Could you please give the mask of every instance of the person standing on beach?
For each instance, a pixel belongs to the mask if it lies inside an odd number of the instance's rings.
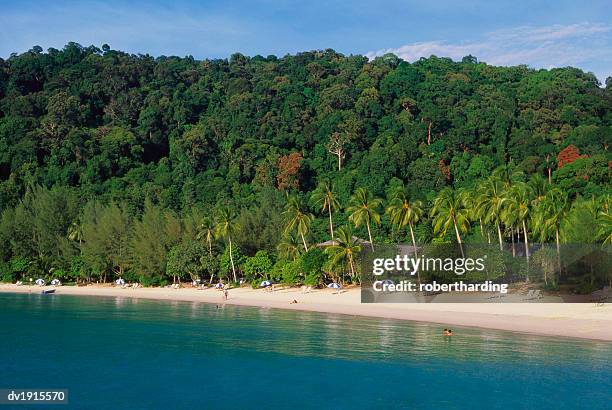
[[[223,293],[224,297],[224,300],[228,300],[228,291],[226,288]]]

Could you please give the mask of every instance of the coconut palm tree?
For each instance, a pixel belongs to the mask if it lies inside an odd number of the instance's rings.
[[[215,234],[215,228],[214,221],[210,218],[204,217],[201,221],[197,228],[197,232],[196,239],[199,240],[204,240],[207,244],[209,255],[212,256],[212,242],[214,238]]]
[[[399,231],[408,225],[415,254],[417,256],[415,236],[414,235],[414,225],[420,221],[424,213],[423,204],[420,200],[411,200],[408,191],[403,187],[399,187],[391,193],[389,203],[386,209],[386,212],[390,217],[391,222]]]
[[[329,181],[322,181],[319,185],[313,192],[311,196],[311,201],[322,210],[320,212],[327,212],[329,217],[330,239],[334,239],[334,233],[332,217],[332,212],[339,209],[340,205],[335,195],[333,184]]]
[[[215,233],[217,237],[223,238],[227,239],[229,248],[229,253],[230,259],[234,280],[234,282],[237,282],[237,278],[233,255],[232,248],[232,237],[238,229],[235,219],[236,219],[236,215],[234,211],[226,207],[219,210],[218,215],[217,222],[215,228]]]
[[[598,233],[598,237],[603,240],[603,244],[612,244],[612,197],[609,195],[604,195],[600,200],[600,210],[597,221],[599,226]]]
[[[493,176],[486,179],[484,183],[478,189],[479,194],[476,200],[476,206],[480,209],[479,213],[483,216],[484,223],[495,225],[497,229],[500,249],[503,251],[503,242],[501,226],[502,222],[501,217],[505,200],[502,181],[498,178]]]
[[[356,256],[362,249],[357,239],[353,235],[350,226],[343,226],[337,230],[333,245],[325,249],[325,253],[329,255],[331,263],[336,266],[340,265],[344,267],[348,266],[350,270],[350,277],[355,278],[356,274],[354,265]]]
[[[545,196],[548,191],[550,186],[542,175],[538,174],[535,174],[529,179],[528,184],[529,188],[533,197],[534,205],[540,202]]]
[[[434,200],[431,212],[433,219],[433,223],[434,233],[441,233],[444,237],[447,233],[448,229],[452,226],[455,230],[456,238],[459,243],[462,257],[464,254],[462,243],[461,233],[466,232],[469,228],[469,211],[465,204],[466,204],[464,191],[460,190],[454,190],[447,187],[442,190]]]
[[[506,164],[498,167],[493,171],[492,176],[496,178],[502,182],[503,189],[507,190],[516,183],[522,180],[524,175],[522,171],[517,170],[512,164]]]
[[[541,243],[553,236],[556,243],[557,256],[559,269],[561,268],[560,251],[560,229],[562,221],[566,216],[571,206],[566,193],[557,188],[553,188],[547,192],[545,196],[538,204],[534,216],[534,229],[538,234]]]
[[[68,229],[68,238],[70,241],[77,242],[81,253],[82,255],[82,250],[83,232],[83,228],[82,224],[77,221],[73,221]]]
[[[292,233],[286,233],[281,239],[277,247],[279,255],[287,259],[296,260],[300,256],[302,252],[300,240],[297,236]]]
[[[531,217],[533,193],[529,184],[522,182],[516,184],[508,191],[506,204],[503,213],[502,218],[504,222],[511,226],[518,226],[517,230],[520,232],[522,226],[526,257],[527,263],[530,257],[529,248],[528,231],[527,224]]]
[[[366,225],[370,243],[371,249],[374,250],[374,245],[371,232],[371,227],[372,223],[379,225],[381,220],[381,216],[378,210],[382,204],[382,199],[374,197],[372,195],[369,191],[364,188],[358,188],[351,198],[349,207],[345,210],[350,213],[349,220],[354,224],[356,228],[364,224]]]
[[[307,212],[300,202],[298,198],[294,196],[288,198],[287,204],[283,213],[286,221],[285,232],[286,233],[296,230],[298,234],[301,237],[305,251],[308,252],[308,247],[305,236],[309,230],[311,222],[313,221],[314,217],[311,213]]]

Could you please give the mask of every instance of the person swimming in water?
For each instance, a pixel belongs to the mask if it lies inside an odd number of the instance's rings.
[[[445,328],[443,332],[443,335],[446,336],[453,336],[452,330],[451,329],[447,329]]]

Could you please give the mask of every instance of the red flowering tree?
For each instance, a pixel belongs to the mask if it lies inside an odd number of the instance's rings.
[[[299,189],[299,172],[303,158],[301,153],[295,152],[284,156],[280,156],[278,160],[278,167],[277,182],[279,190],[294,189]]]
[[[577,147],[573,145],[569,145],[569,146],[559,152],[557,156],[557,164],[559,169],[566,165],[571,163],[581,158],[587,158],[587,155],[580,155],[580,151]]]

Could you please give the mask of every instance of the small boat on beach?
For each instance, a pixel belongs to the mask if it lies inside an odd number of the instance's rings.
[[[50,294],[55,293],[56,289],[45,289],[47,290],[42,290],[42,294]]]

